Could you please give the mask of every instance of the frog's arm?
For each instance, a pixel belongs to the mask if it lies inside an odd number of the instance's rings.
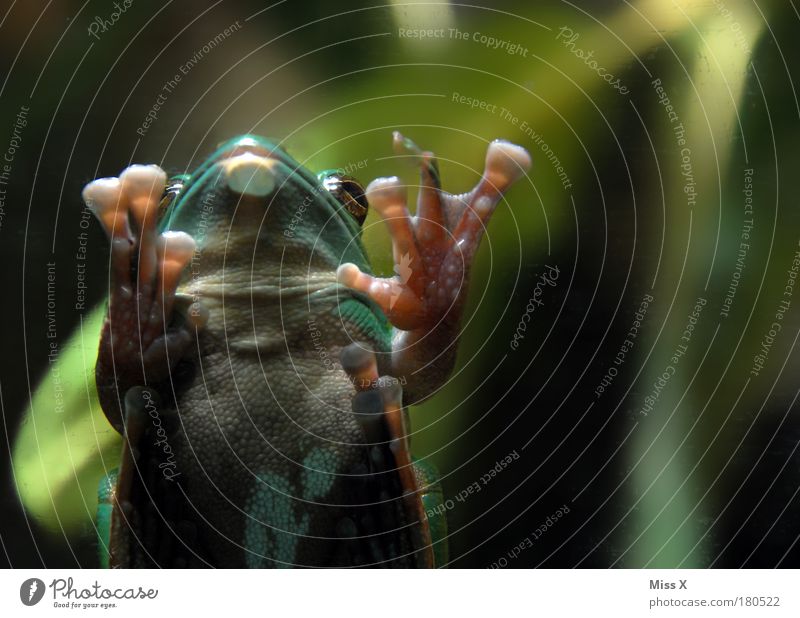
[[[109,340],[108,308],[104,302],[84,318],[79,328],[66,345],[60,347],[57,360],[49,365],[24,417],[13,450],[14,475],[20,499],[29,514],[48,529],[68,535],[90,531],[85,528],[98,512],[102,517],[105,505],[98,510],[97,484],[120,463],[122,422],[116,406],[117,398],[135,384],[144,383],[121,361],[132,356],[117,352],[117,364],[107,360],[100,368],[113,367],[112,375],[96,375],[98,354],[113,354]],[[186,239],[179,234],[157,235],[155,231],[155,215],[160,198],[167,176],[155,166],[132,166],[118,178],[99,179],[88,186],[83,193],[88,205],[94,210],[111,240],[112,269],[118,285],[113,286],[109,303],[111,310],[135,316],[139,310],[157,319],[164,314],[169,315],[169,307],[160,312],[158,304],[145,305],[146,293],[139,297],[137,306],[131,307],[129,276],[131,251],[142,246],[142,264],[149,265],[151,272],[140,265],[138,275],[165,282],[163,287],[147,280],[152,297],[158,301],[160,291],[174,285],[194,245],[186,246]],[[158,327],[147,329],[114,315],[121,327],[117,332],[117,347],[141,343],[150,365],[158,365],[165,350],[176,350],[173,331],[159,338]],[[128,209],[144,240],[135,246],[129,239]],[[104,387],[104,393],[98,393],[98,380]],[[133,357],[133,364],[142,364],[138,357]],[[184,345],[192,339],[183,336]],[[99,403],[104,399],[105,412]]]
[[[14,444],[12,458],[13,473],[20,499],[29,515],[37,522],[52,531],[70,536],[86,530],[95,517],[98,481],[118,464],[121,445],[120,436],[109,424],[98,403],[94,374],[100,330],[106,308],[101,304],[85,317],[66,345],[61,346],[58,359],[49,365],[27,409]]]
[[[389,278],[378,278],[363,272],[355,264],[342,264],[337,274],[340,283],[366,294],[379,305],[395,328],[390,373],[407,381],[404,390],[406,404],[417,403],[430,395],[446,381],[454,365],[462,315],[465,304],[471,264],[491,215],[509,187],[526,174],[531,165],[530,155],[522,147],[497,139],[488,146],[483,174],[477,185],[468,193],[456,195],[441,190],[437,165],[433,153],[421,151],[414,143],[396,132],[393,137],[396,151],[417,161],[422,171],[416,216],[411,217],[406,204],[406,188],[397,177],[375,179],[366,189],[369,204],[376,209],[385,221],[392,237],[396,276]]]
[[[107,318],[103,324],[95,376],[100,404],[116,431],[123,432],[122,397],[131,387],[154,383],[168,378],[172,369],[193,342],[194,326],[204,325],[203,311],[190,312],[182,298],[175,294],[182,273],[195,251],[195,242],[188,234],[181,232],[158,232],[157,223],[161,197],[166,188],[167,175],[156,165],[130,165],[117,177],[96,179],[84,188],[83,197],[88,207],[95,213],[110,241],[111,249],[111,285]],[[186,318],[179,327],[168,329],[174,310]],[[135,270],[130,266],[135,259]]]

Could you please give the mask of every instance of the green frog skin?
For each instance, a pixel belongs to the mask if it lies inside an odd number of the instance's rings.
[[[483,176],[472,191],[457,196],[442,191],[434,155],[395,132],[394,151],[419,166],[421,181],[415,217],[408,213],[405,187],[397,177],[375,179],[363,192],[353,179],[311,173],[269,140],[247,135],[227,142],[189,176],[170,180],[158,166],[131,165],[116,178],[97,179],[82,194],[108,234],[111,248],[110,294],[95,373],[100,403],[110,423],[124,436],[120,469],[101,482],[99,514],[103,563],[113,567],[438,567],[447,562],[445,516],[425,517],[442,498],[434,470],[410,456],[405,408],[430,396],[445,382],[453,368],[471,263],[488,220],[505,191],[529,170],[531,159],[523,148],[498,140],[488,146]],[[388,278],[373,276],[360,236],[367,206],[378,211],[391,232],[396,275]]]

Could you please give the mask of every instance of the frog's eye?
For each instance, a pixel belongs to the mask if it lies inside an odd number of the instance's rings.
[[[187,180],[187,176],[183,175],[170,178],[167,183],[159,204],[159,218],[165,214],[173,203],[182,190]]]
[[[364,189],[358,181],[354,178],[343,174],[333,173],[322,178],[322,185],[331,195],[337,199],[357,222],[361,226],[366,218],[368,211],[368,203],[365,194]]]

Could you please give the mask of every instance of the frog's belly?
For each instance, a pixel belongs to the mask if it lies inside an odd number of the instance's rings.
[[[348,564],[354,557],[369,562],[370,550],[351,549],[343,551],[340,537],[358,536],[360,516],[369,509],[358,505],[371,502],[370,491],[364,492],[364,474],[370,469],[364,434],[351,410],[352,385],[342,370],[321,361],[318,351],[260,359],[254,354],[233,354],[207,342],[202,364],[197,364],[190,384],[176,401],[183,429],[176,434],[174,449],[190,504],[188,511],[195,514],[202,545],[216,567],[256,567]],[[403,532],[388,535],[394,558],[410,547],[410,538]],[[402,528],[404,516],[398,502],[397,522],[381,521],[382,529]],[[328,349],[333,358],[338,358],[340,347]],[[398,562],[412,564],[410,558]]]

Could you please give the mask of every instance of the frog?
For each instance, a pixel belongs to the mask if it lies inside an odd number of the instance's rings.
[[[447,528],[439,473],[424,459],[413,457],[407,408],[434,396],[454,369],[472,264],[489,220],[508,189],[530,171],[531,157],[523,147],[501,139],[488,142],[482,176],[471,190],[456,195],[442,189],[437,157],[397,131],[391,140],[395,154],[420,169],[415,215],[408,210],[408,187],[396,176],[375,179],[364,188],[356,179],[336,171],[312,172],[292,158],[279,142],[247,133],[223,143],[191,173],[171,178],[157,165],[129,165],[118,177],[97,179],[84,186],[83,199],[103,227],[110,244],[109,295],[94,374],[102,412],[123,440],[119,467],[100,482],[97,514],[101,563],[108,567],[248,568],[293,567],[433,568],[448,565]],[[374,274],[362,240],[363,223],[371,209],[385,222],[391,238],[394,272],[390,277]]]

